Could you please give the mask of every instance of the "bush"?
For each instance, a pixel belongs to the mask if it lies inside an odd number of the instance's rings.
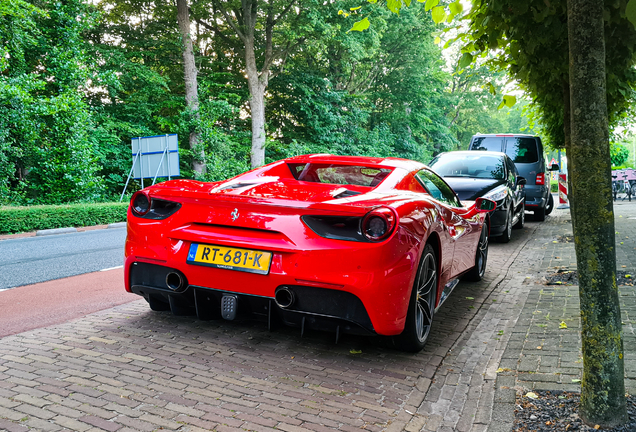
[[[76,204],[64,205],[45,205],[21,207],[6,206],[0,207],[0,234],[10,234],[36,230],[69,227],[78,227],[98,225],[126,221],[128,202],[116,203]]]

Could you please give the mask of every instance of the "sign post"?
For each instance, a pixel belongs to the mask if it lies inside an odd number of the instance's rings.
[[[178,136],[175,134],[167,135],[143,137],[132,138],[131,143],[133,159],[133,163],[120,199],[122,200],[129,183],[131,177],[141,181],[141,187],[144,188],[144,178],[151,179],[153,185],[157,178],[168,178],[180,176],[178,145]]]

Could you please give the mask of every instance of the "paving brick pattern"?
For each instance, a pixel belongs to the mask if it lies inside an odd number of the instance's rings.
[[[416,356],[394,351],[384,339],[343,336],[336,346],[331,334],[311,332],[302,339],[296,329],[282,328],[269,333],[263,323],[251,321],[204,321],[151,311],[143,300],[90,315],[73,321],[0,339],[0,430],[147,431],[255,430],[314,431],[338,430],[437,431],[462,431],[510,430],[515,391],[524,385],[534,389],[544,385],[572,386],[580,371],[578,352],[576,287],[548,287],[540,284],[547,267],[571,265],[570,244],[551,242],[568,227],[569,212],[556,211],[542,223],[528,222],[525,229],[515,231],[510,244],[491,244],[487,275],[481,283],[460,283],[436,316],[429,344]],[[626,348],[634,343],[631,318],[636,316],[634,291],[621,297],[625,304]],[[537,324],[558,324],[563,319],[569,324],[566,331]],[[625,216],[626,230],[635,223]],[[628,367],[630,380],[636,372]]]
[[[514,262],[515,268],[528,268],[530,290],[523,308],[513,329],[500,363],[495,392],[503,395],[495,403],[493,415],[500,412],[503,422],[490,424],[489,431],[509,431],[511,427],[515,391],[522,393],[532,390],[565,390],[579,392],[583,365],[581,353],[579,294],[579,287],[574,285],[546,285],[546,277],[558,270],[577,270],[574,243],[562,240],[573,237],[569,210],[555,210],[554,214],[546,220],[538,236],[527,244],[522,256]],[[614,204],[617,256],[617,269],[636,275],[636,202],[621,201]],[[626,391],[636,394],[636,292],[633,286],[619,286],[621,312],[623,325]]]

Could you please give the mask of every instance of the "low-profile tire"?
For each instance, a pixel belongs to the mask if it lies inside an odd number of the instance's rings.
[[[499,242],[502,243],[507,243],[510,241],[512,233],[513,210],[512,206],[511,206],[508,212],[505,229],[504,230],[502,234],[499,238]]]
[[[474,282],[481,281],[485,273],[486,269],[488,253],[488,246],[489,242],[488,227],[486,223],[484,223],[475,254],[475,266],[462,278],[466,280]]]
[[[427,243],[422,256],[410,297],[404,330],[401,334],[393,338],[394,346],[400,350],[415,353],[421,351],[425,345],[430,333],[435,309],[438,282],[437,261],[435,251],[431,245]]]
[[[545,209],[545,215],[549,215],[552,211],[554,208],[554,199],[552,193],[549,194],[548,202]]]
[[[518,229],[520,229],[524,227],[525,223],[525,203],[522,203],[521,209],[518,221],[517,222],[513,227],[513,228]]]
[[[545,208],[538,208],[538,209],[534,211],[534,217],[533,217],[535,221],[544,221],[546,213],[545,212]]]

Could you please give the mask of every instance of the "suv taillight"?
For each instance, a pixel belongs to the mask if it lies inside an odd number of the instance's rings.
[[[545,183],[545,173],[543,172],[539,173],[536,176],[535,184],[538,185],[544,185]]]

